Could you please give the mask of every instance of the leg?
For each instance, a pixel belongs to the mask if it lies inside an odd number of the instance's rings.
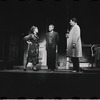
[[[35,71],[38,70],[37,66],[36,66],[38,63],[38,55],[35,55],[32,59],[32,63],[33,67],[31,68]]]
[[[28,62],[28,59],[25,65],[24,69],[26,72]]]
[[[78,73],[79,71],[79,58],[77,57],[72,57],[71,60],[72,60],[74,71],[75,69]]]
[[[75,59],[76,64],[75,68],[78,73],[79,71],[79,58],[77,56]]]
[[[35,58],[31,58],[33,59],[32,64],[33,65],[32,68],[33,71],[36,71],[36,58],[34,57]]]
[[[73,66],[73,70],[75,70],[75,63],[73,62],[75,62],[73,57],[71,57],[71,59]]]
[[[49,71],[51,71],[52,67],[52,61],[51,57],[47,57],[47,66]]]
[[[52,61],[52,70],[54,71],[56,68],[56,53],[53,49]]]
[[[35,71],[37,70],[36,65],[37,64],[33,62],[32,65],[33,65],[32,70]]]
[[[48,70],[51,70],[51,64],[52,66],[51,62],[52,58],[51,57],[51,50],[50,47],[47,51],[47,64]]]
[[[57,68],[55,67],[56,63],[56,53],[55,49],[51,47],[50,49],[48,61],[50,61],[48,63],[49,67],[48,68],[53,71]]]

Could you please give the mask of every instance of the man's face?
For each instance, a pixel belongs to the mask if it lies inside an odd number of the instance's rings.
[[[70,20],[70,25],[73,26],[74,25],[74,21]]]
[[[51,24],[49,27],[49,31],[52,31],[54,28]]]

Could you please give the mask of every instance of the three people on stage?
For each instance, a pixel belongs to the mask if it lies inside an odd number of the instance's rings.
[[[79,57],[82,57],[82,50],[81,37],[80,28],[77,24],[77,22],[76,18],[72,18],[70,21],[71,28],[68,34],[66,34],[67,42],[67,57],[71,58],[72,64],[73,62],[73,67],[76,72],[79,72]],[[54,26],[55,25],[51,24],[49,26],[49,32],[46,33],[46,42],[47,58],[47,62],[48,70],[51,71],[55,71],[56,67],[56,52],[59,39],[59,35],[57,31],[56,33],[54,30]],[[26,40],[28,44],[28,55],[26,64],[24,70],[28,69],[27,68],[28,61],[29,63],[30,61],[33,65],[33,70],[36,70],[36,64],[38,63],[39,49],[39,45],[38,40],[39,38],[37,34],[38,32],[38,28],[34,26],[32,26],[30,31],[28,35],[24,37],[24,40]]]

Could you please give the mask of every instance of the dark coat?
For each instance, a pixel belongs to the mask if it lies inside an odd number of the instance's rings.
[[[56,46],[59,40],[59,36],[57,32],[54,31],[53,33],[52,36],[49,35],[49,32],[48,33],[46,33],[46,50],[48,50],[49,49],[49,46],[56,50]],[[51,40],[50,40],[51,37]],[[51,41],[51,42],[50,42]]]
[[[56,67],[56,51],[57,47],[56,49],[58,43],[59,37],[58,33],[57,32],[53,32],[53,33],[50,37],[50,33],[49,31],[46,35],[46,43],[47,57],[47,63],[48,69],[54,70]]]
[[[39,45],[38,41],[39,37],[34,35],[35,34],[30,34],[26,36],[25,35],[24,40],[32,43],[28,44],[28,54],[27,61],[33,63],[33,65],[36,65],[38,62],[39,49]]]

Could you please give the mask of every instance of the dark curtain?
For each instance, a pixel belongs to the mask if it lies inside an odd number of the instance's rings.
[[[9,60],[14,62],[15,65],[23,65],[23,60],[24,50],[23,46],[24,47],[23,39],[22,35],[18,34],[11,34],[10,38],[9,49]]]

